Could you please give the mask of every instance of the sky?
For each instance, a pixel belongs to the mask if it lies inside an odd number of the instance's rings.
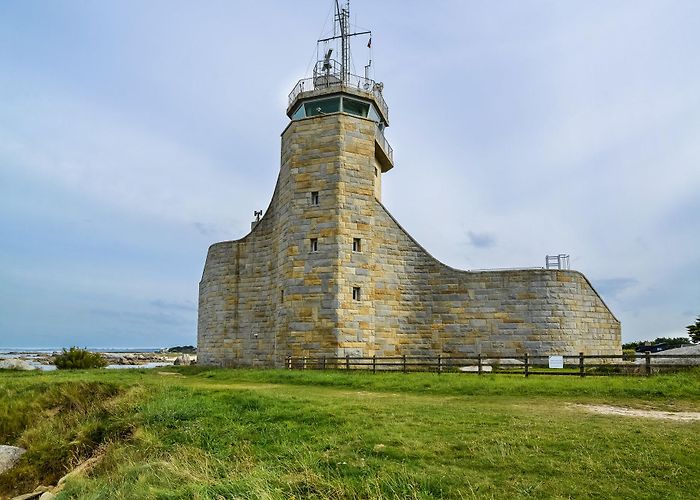
[[[316,39],[327,30],[332,0],[245,2],[233,0],[103,0],[1,0],[0,5],[0,347],[157,347],[196,343],[197,290],[209,244],[247,234],[254,211],[267,208],[277,176],[288,94],[316,59]],[[544,266],[545,254],[571,254],[571,268],[584,272],[622,323],[623,341],[682,335],[700,313],[700,29],[700,2],[667,0],[475,1],[352,0],[352,23],[372,30],[373,78],[383,82],[391,120],[386,135],[394,149],[395,167],[383,177],[383,204],[430,253],[453,268],[473,269]],[[369,55],[364,38],[352,50],[359,73]]]

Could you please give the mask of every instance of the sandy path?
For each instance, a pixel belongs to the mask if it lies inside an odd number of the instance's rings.
[[[590,404],[586,405],[575,405],[578,407],[590,412],[608,415],[613,415],[648,418],[681,421],[695,421],[700,420],[700,412],[675,412],[652,410],[635,409],[608,405],[595,405]]]

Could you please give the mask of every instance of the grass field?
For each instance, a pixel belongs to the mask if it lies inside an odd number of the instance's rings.
[[[27,492],[40,484],[52,484],[76,464],[99,453],[105,457],[88,477],[68,481],[61,498],[642,498],[697,498],[700,484],[700,422],[682,422],[589,413],[579,405],[597,403],[637,408],[700,412],[700,371],[650,377],[570,378],[496,375],[297,372],[270,370],[215,370],[183,368],[167,370],[176,375],[163,375],[164,370],[93,371],[38,373],[0,372],[0,444],[14,444],[29,449],[16,468],[0,477],[0,497]]]

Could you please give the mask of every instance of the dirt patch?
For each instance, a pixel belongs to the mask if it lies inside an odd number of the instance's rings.
[[[628,408],[609,405],[576,405],[577,407],[590,412],[607,415],[612,415],[647,418],[680,421],[700,421],[700,412],[674,412],[654,410],[649,410]]]

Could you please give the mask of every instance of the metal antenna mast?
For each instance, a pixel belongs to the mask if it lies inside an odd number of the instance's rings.
[[[338,1],[336,0],[336,5],[338,21],[340,26],[341,36],[342,68],[341,66],[342,75],[341,80],[343,84],[347,83],[349,70],[349,42],[348,38],[349,2],[341,8]]]
[[[318,40],[318,43],[326,42],[332,40],[341,39],[341,79],[342,85],[346,85],[350,74],[350,45],[349,37],[367,34],[371,35],[371,31],[367,31],[350,33],[350,13],[349,0],[341,7],[340,0],[335,0],[335,8],[336,12],[335,19],[340,28],[340,35]]]

